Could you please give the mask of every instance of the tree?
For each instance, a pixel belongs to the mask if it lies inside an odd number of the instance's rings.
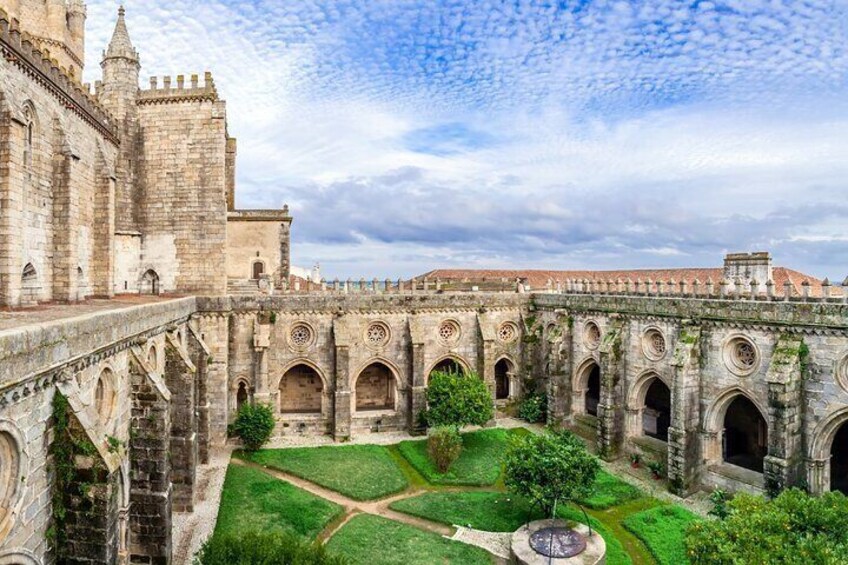
[[[600,467],[596,458],[588,453],[582,442],[570,432],[549,430],[540,435],[525,436],[514,441],[505,455],[505,484],[512,492],[525,497],[535,506],[541,509],[545,516],[551,516],[554,504],[575,501],[589,495]]]
[[[733,565],[747,563],[814,564],[829,564],[844,563],[848,552],[848,498],[837,491],[815,498],[795,488],[784,492],[770,502],[762,497],[739,493],[727,505],[727,516],[723,519],[701,522],[692,525],[687,533],[687,552],[692,565]]]
[[[494,417],[492,396],[485,384],[476,374],[465,374],[436,372],[431,375],[427,391],[427,408],[423,415],[424,420],[428,426],[449,426],[484,425]]]
[[[330,556],[322,545],[304,542],[290,534],[268,533],[249,531],[242,535],[214,536],[205,542],[194,558],[193,565],[279,565],[283,564],[300,565],[344,565],[349,562],[343,556]]]
[[[437,468],[440,473],[446,473],[460,455],[462,450],[462,439],[458,429],[454,426],[440,426],[430,429],[428,436],[428,455]]]
[[[275,425],[275,420],[272,408],[266,405],[258,404],[245,404],[239,410],[232,428],[233,433],[242,440],[244,448],[248,451],[255,451],[259,449],[269,440]]]

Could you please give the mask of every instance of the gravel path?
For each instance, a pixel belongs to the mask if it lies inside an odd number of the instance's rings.
[[[511,558],[511,541],[512,533],[488,532],[459,526],[451,539],[453,540],[479,547],[500,558],[507,560]]]

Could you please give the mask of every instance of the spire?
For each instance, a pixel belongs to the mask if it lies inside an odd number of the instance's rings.
[[[138,54],[132,44],[126,24],[124,7],[121,5],[118,11],[118,17],[112,39],[104,56],[104,60],[114,58],[123,58],[138,62]]]

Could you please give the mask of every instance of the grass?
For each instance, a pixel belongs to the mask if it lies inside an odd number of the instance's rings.
[[[311,541],[333,520],[343,513],[342,507],[268,475],[258,470],[238,465],[230,465],[227,470],[214,536],[231,534],[238,535],[251,531],[263,533],[287,533]]]
[[[463,434],[463,449],[460,456],[447,473],[439,473],[427,454],[427,440],[403,441],[398,446],[399,451],[415,469],[430,483],[436,485],[475,486],[490,486],[496,484],[501,477],[503,456],[509,444],[509,439],[518,435],[529,434],[530,432],[522,428],[512,430],[489,429]]]
[[[527,522],[541,518],[540,513],[532,508],[523,498],[517,498],[509,494],[496,492],[449,492],[444,491],[426,493],[416,497],[393,502],[390,508],[404,513],[449,525],[459,525],[492,532],[513,532]]]
[[[685,533],[688,526],[701,519],[691,512],[682,507],[671,505],[664,505],[633,514],[623,520],[624,527],[642,540],[656,560],[661,565],[680,565],[689,563],[685,548]]]
[[[620,479],[602,470],[598,473],[594,487],[594,492],[588,497],[580,502],[585,506],[597,510],[602,510],[625,503],[643,496],[643,494],[639,489]]]
[[[274,450],[262,450],[252,454],[240,453],[240,457],[270,468],[286,472],[342,494],[355,500],[374,500],[402,491],[408,487],[408,481],[393,460],[387,448],[373,445],[353,445],[349,446],[330,446],[310,448],[297,448]]]
[[[404,524],[372,515],[362,514],[356,516],[336,533],[327,544],[327,549],[333,554],[343,555],[354,564],[381,565],[442,565],[448,563],[453,563],[466,565],[491,564],[493,560],[488,553],[482,549],[444,538],[438,534],[429,532]]]

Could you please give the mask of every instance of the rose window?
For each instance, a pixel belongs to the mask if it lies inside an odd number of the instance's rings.
[[[501,342],[508,343],[513,341],[517,338],[518,331],[515,325],[511,323],[507,322],[500,326],[498,330],[498,338]]]
[[[756,363],[756,351],[751,343],[743,341],[736,344],[735,349],[735,356],[740,367],[747,369],[753,367]]]
[[[448,320],[441,324],[438,329],[438,335],[440,340],[444,343],[450,343],[455,341],[459,338],[460,330],[459,326],[455,322]]]
[[[745,376],[749,375],[755,371],[759,365],[759,354],[757,348],[751,340],[745,337],[739,337],[732,339],[724,348],[724,355],[725,365],[734,373],[740,376]]]
[[[600,329],[596,323],[591,322],[586,325],[584,332],[584,339],[587,346],[591,348],[596,348],[600,345],[601,337],[601,333]]]
[[[303,323],[298,323],[293,326],[290,331],[290,340],[292,345],[299,348],[303,348],[308,346],[311,344],[313,337],[312,329],[307,325]]]
[[[366,344],[373,347],[377,347],[385,345],[389,339],[389,329],[384,323],[376,322],[369,325],[366,334]]]
[[[643,339],[644,352],[647,357],[653,360],[659,360],[665,356],[667,349],[666,341],[664,335],[659,330],[654,329],[647,331]]]

